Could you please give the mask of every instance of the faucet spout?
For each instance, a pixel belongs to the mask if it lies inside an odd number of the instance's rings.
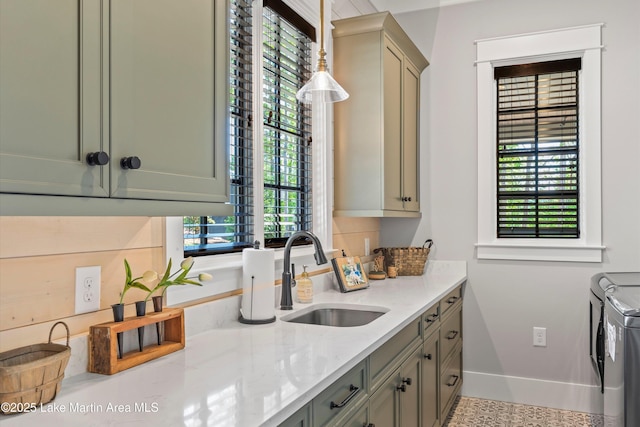
[[[319,239],[313,233],[306,231],[297,231],[289,237],[286,243],[284,251],[284,261],[282,277],[281,310],[291,310],[293,306],[292,294],[291,290],[292,286],[292,279],[290,257],[291,248],[295,240],[302,237],[307,237],[311,239],[314,245],[315,249],[314,257],[318,265],[324,264],[328,262]]]

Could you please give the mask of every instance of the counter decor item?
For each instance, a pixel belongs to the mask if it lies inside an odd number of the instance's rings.
[[[425,265],[431,248],[433,244],[433,239],[427,239],[421,247],[404,247],[382,248],[374,249],[373,253],[381,253],[384,257],[384,262],[388,272],[389,267],[396,267],[398,276],[419,276],[423,274]]]
[[[50,329],[48,343],[30,345],[0,353],[0,400],[3,404],[0,409],[0,413],[7,414],[29,411],[36,405],[47,403],[54,399],[61,387],[61,383],[64,376],[64,372],[69,360],[71,352],[69,345],[69,328],[64,322],[58,321]],[[54,328],[60,324],[66,328],[66,345],[56,344],[51,342]]]
[[[138,301],[136,305],[137,316],[144,316],[148,299],[151,297],[153,302],[154,312],[162,312],[162,305],[164,300],[164,296],[167,290],[171,286],[177,286],[190,284],[197,286],[202,286],[201,281],[208,281],[212,280],[212,275],[205,273],[201,273],[197,277],[187,277],[194,263],[193,257],[188,257],[181,262],[180,269],[171,274],[172,264],[172,259],[170,258],[164,273],[160,280],[153,289],[149,290],[147,296],[143,302],[141,309],[138,312]],[[163,324],[162,322],[156,322],[157,343],[161,346]],[[139,339],[140,351],[142,351],[142,343],[143,341],[139,331]],[[161,295],[152,295],[159,291]]]
[[[359,257],[355,256],[352,257],[346,256],[332,258],[332,264],[340,289],[343,293],[367,288],[369,285],[365,271]],[[343,250],[343,255],[345,255]]]
[[[274,322],[276,320],[275,313],[275,251],[272,249],[260,248],[260,242],[255,240],[253,248],[244,249],[242,253],[242,279],[243,289],[239,320],[240,323],[249,324],[265,324]]]
[[[386,278],[386,274],[384,270],[384,256],[380,255],[375,257],[374,261],[368,276],[372,280],[382,280]]]
[[[296,280],[297,293],[297,302],[305,304],[312,303],[313,301],[313,283],[309,276],[307,272],[307,265],[303,265],[303,272],[300,279]]]
[[[150,282],[157,279],[157,274],[153,271],[148,270],[141,276],[132,279],[132,271],[128,261],[124,258],[125,273],[126,277],[124,286],[122,291],[120,294],[120,302],[111,306],[113,312],[114,322],[122,322],[124,319],[124,302],[123,304],[124,297],[128,290],[135,288],[149,292],[151,290],[141,282]],[[119,358],[122,358],[123,350],[123,337],[121,333],[117,335],[118,352]],[[140,311],[136,302],[136,312]],[[142,342],[140,336],[139,337],[139,342]],[[140,345],[140,350],[142,350],[142,345]]]

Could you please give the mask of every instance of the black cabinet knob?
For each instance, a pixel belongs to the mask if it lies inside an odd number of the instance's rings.
[[[109,157],[107,153],[102,151],[97,152],[87,153],[86,160],[89,166],[95,166],[97,165],[102,166],[108,164],[109,160]]]
[[[432,354],[428,353],[430,354],[426,354],[425,353],[424,358],[430,360],[432,359]]]
[[[402,392],[406,392],[406,385],[404,384],[397,386],[396,389]]]
[[[404,202],[408,202],[412,201],[412,198],[410,197],[402,197],[402,201]]]
[[[139,157],[135,156],[130,156],[132,157],[123,157],[120,162],[122,169],[139,169],[141,166],[141,161]]]
[[[402,384],[403,383],[410,386],[412,383],[412,379],[410,378],[403,378],[402,380]]]

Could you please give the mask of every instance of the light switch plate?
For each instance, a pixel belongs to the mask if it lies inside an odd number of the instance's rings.
[[[78,314],[96,311],[100,310],[100,295],[101,267],[99,266],[90,266],[86,267],[77,267],[76,272],[75,313]]]

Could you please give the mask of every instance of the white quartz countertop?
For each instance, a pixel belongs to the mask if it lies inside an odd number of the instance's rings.
[[[247,325],[232,321],[221,327],[187,337],[185,349],[111,376],[86,373],[64,380],[59,394],[51,403],[39,406],[31,413],[6,416],[0,416],[2,426],[104,426],[108,425],[199,426],[219,426],[250,427],[278,425],[372,352],[451,290],[466,280],[466,263],[455,261],[429,261],[424,276],[371,281],[370,288],[345,294],[331,290],[314,295],[314,304],[329,303],[353,304],[384,307],[390,310],[369,324],[357,327],[335,327],[289,323],[279,318],[292,312],[276,310],[277,322],[265,325]],[[308,305],[294,304],[294,310],[305,309]]]

